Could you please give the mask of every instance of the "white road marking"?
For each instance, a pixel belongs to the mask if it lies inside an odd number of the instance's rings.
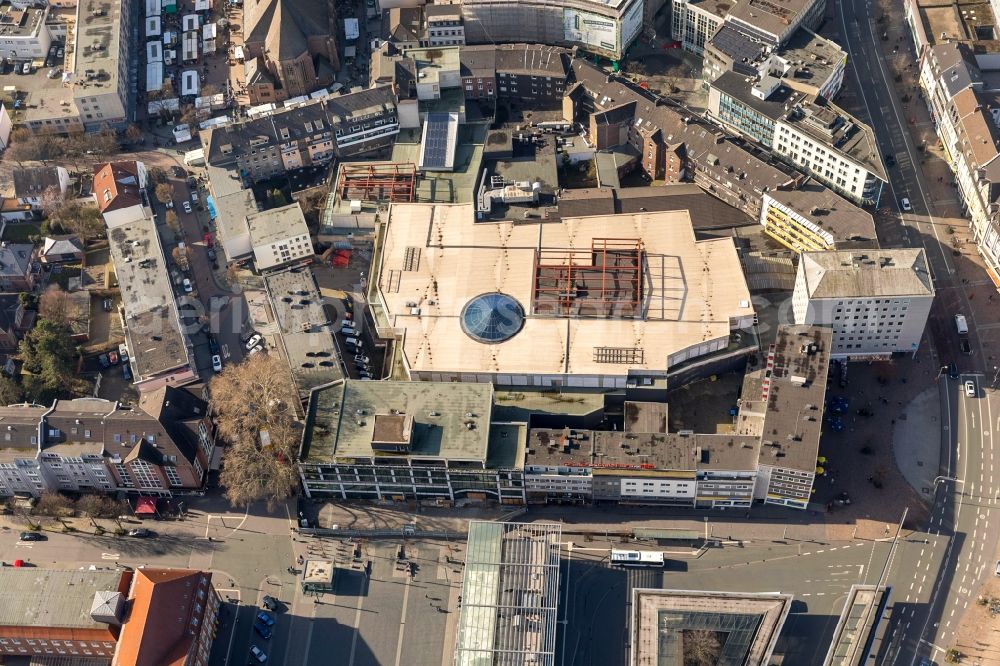
[[[120,558],[120,554],[116,553],[102,553],[102,560],[116,560]]]

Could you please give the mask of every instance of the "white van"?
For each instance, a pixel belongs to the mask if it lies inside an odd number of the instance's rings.
[[[350,347],[357,347],[360,345],[360,341],[356,338],[352,337],[345,337],[345,344]]]

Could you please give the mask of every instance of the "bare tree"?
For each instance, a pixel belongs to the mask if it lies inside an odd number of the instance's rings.
[[[50,517],[60,522],[64,528],[68,529],[71,526],[66,523],[66,518],[72,516],[73,512],[73,503],[68,497],[57,492],[47,492],[42,494],[35,508],[35,513],[39,515]]]
[[[132,143],[140,143],[144,141],[145,134],[141,128],[134,124],[130,124],[126,130],[125,135],[128,141]]]
[[[683,632],[683,666],[714,666],[719,663],[722,646],[717,631],[703,630],[688,630]]]
[[[10,136],[9,146],[6,152],[6,156],[13,161],[20,163],[31,161],[40,161],[44,163],[57,158],[63,153],[65,146],[65,140],[45,134],[35,134],[24,128],[13,130]]]
[[[121,506],[109,497],[102,495],[93,493],[89,493],[82,496],[76,503],[77,509],[88,517],[95,528],[102,528],[95,519],[110,519],[114,520],[118,528],[123,528],[119,519],[121,512]]]
[[[180,230],[179,219],[176,213],[172,210],[167,210],[165,217],[165,221],[168,227],[176,233],[180,233],[181,229]]]
[[[16,523],[27,526],[30,530],[40,530],[43,522],[39,516],[32,515],[32,508],[20,502],[15,502],[12,509],[12,513],[13,519]]]
[[[71,329],[73,324],[81,320],[81,313],[69,294],[62,289],[58,284],[51,284],[42,294],[39,300],[38,310],[41,317]]]
[[[104,224],[99,210],[93,202],[62,196],[56,188],[49,188],[43,196],[43,208],[51,226],[54,225],[64,232],[75,234],[86,240],[100,236],[104,230]]]
[[[161,183],[155,186],[155,195],[158,201],[165,204],[169,201],[171,201],[174,193],[173,188],[169,183]]]
[[[178,121],[179,123],[186,124],[190,127],[194,127],[197,123],[197,112],[194,106],[189,104],[181,107]]]
[[[256,501],[266,500],[269,506],[292,495],[298,487],[298,474],[295,463],[301,430],[296,421],[293,405],[296,394],[286,367],[276,358],[260,353],[239,364],[230,365],[210,383],[211,407],[215,414],[219,435],[226,443],[220,480],[229,501],[235,505],[244,506]]]

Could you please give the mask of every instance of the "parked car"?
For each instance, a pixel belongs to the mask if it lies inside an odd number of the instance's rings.
[[[184,201],[183,203],[182,201],[182,207],[185,213],[190,214],[192,213],[192,209],[191,205],[188,201]]]
[[[370,358],[362,355],[363,354],[357,354],[353,357],[356,363],[367,364],[370,362]]]
[[[58,49],[57,53],[57,57],[59,58],[63,58],[65,54],[65,49],[61,45]]]
[[[958,379],[959,375],[957,365],[954,361],[949,364],[948,374],[951,379]]]
[[[266,350],[261,346],[255,346],[248,351],[247,356],[250,357],[262,352]]]
[[[273,616],[269,613],[265,611],[259,611],[255,619],[266,626],[270,627],[274,625],[275,621]]]
[[[209,347],[211,354],[216,355],[220,354],[220,350],[219,345],[217,341],[214,337],[210,336],[208,339]]]
[[[885,153],[885,163],[887,167],[893,167],[897,164],[894,156],[892,153]]]
[[[113,309],[113,299],[109,298],[105,298],[103,302],[103,310],[106,312],[111,312]]]
[[[171,167],[171,172],[174,177],[182,178],[186,176],[186,171],[182,167],[178,166]]]
[[[211,248],[210,247],[207,251],[207,256],[210,261],[215,262],[217,257],[215,250]]]
[[[128,531],[128,536],[138,538],[148,538],[153,536],[153,532],[145,528],[135,528]]]
[[[245,347],[248,351],[255,347],[262,340],[262,336],[258,333],[254,333],[245,343]]]
[[[270,639],[272,634],[271,629],[264,625],[258,622],[256,622],[253,627],[255,632],[262,638],[266,640]]]
[[[102,354],[97,358],[102,368],[107,368],[111,365],[107,354]]]
[[[182,283],[183,289],[185,293],[189,294],[193,292],[193,286],[189,278],[183,278]]]
[[[262,603],[265,608],[272,611],[276,610],[278,606],[278,600],[270,595],[265,595],[262,599]]]
[[[26,75],[31,73],[31,63],[29,62],[25,62],[22,68],[22,74]]]
[[[223,367],[222,363],[221,356],[217,355],[213,355],[211,359],[213,371],[217,373],[222,371]]]
[[[214,245],[214,239],[212,233],[205,233],[203,236],[203,240],[205,244],[208,248],[212,248]]]
[[[191,201],[196,204],[199,200],[199,196],[196,190],[192,190],[191,193]]]
[[[250,649],[251,655],[260,663],[265,663],[267,660],[267,654],[256,645],[252,645]]]
[[[26,542],[31,541],[41,541],[46,540],[46,536],[37,532],[30,532],[26,531],[20,533],[19,539]]]
[[[902,211],[907,212],[912,211],[912,207],[910,202],[908,198],[905,197],[900,200],[900,204]]]
[[[174,202],[171,200],[167,200],[164,205],[168,209],[173,209],[174,207]]]
[[[969,380],[964,383],[965,396],[970,397],[976,397],[977,393],[975,383]]]

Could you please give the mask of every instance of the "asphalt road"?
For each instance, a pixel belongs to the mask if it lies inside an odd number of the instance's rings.
[[[886,644],[882,664],[915,664],[923,656],[942,662],[946,650],[953,646],[963,613],[973,604],[983,581],[994,574],[996,546],[1000,532],[995,513],[999,506],[995,484],[1000,478],[1000,464],[996,459],[993,440],[1000,436],[1000,403],[995,418],[992,407],[998,394],[983,387],[982,375],[964,374],[957,380],[941,379],[943,395],[947,397],[944,428],[947,442],[955,456],[942,463],[952,473],[938,478],[935,490],[935,503],[926,534],[916,534],[901,544],[888,578],[895,591],[890,611],[890,639]],[[965,382],[973,381],[974,395],[966,395]]]
[[[889,169],[889,193],[895,203],[907,197],[914,210],[900,214],[901,234],[893,234],[891,229],[880,229],[880,236],[895,236],[898,246],[925,247],[938,294],[928,324],[932,347],[943,365],[954,360],[965,373],[960,382],[941,378],[950,422],[944,423],[943,476],[936,485],[931,518],[925,535],[916,535],[900,546],[888,575],[896,593],[889,609],[888,640],[883,644],[882,663],[915,664],[924,657],[942,661],[965,610],[973,601],[983,577],[993,574],[993,559],[1000,530],[990,518],[997,505],[1000,471],[993,472],[993,442],[999,427],[992,417],[993,392],[985,390],[980,372],[984,354],[975,330],[975,312],[955,274],[948,245],[939,235],[939,223],[934,217],[933,196],[919,168],[920,154],[908,130],[908,117],[883,56],[876,26],[877,11],[865,0],[840,0],[840,17],[849,67],[882,153],[894,153],[898,166]],[[957,354],[958,338],[952,318],[958,311],[969,317],[974,356]],[[969,379],[975,383],[976,397],[966,397],[960,384]]]
[[[186,213],[181,205],[183,201],[191,202],[191,191],[184,177],[175,177],[168,169],[169,183],[174,191],[175,212],[178,217],[182,237],[188,249],[189,272],[184,275],[192,281],[194,293],[188,296],[179,285],[175,287],[181,309],[182,322],[187,328],[192,341],[199,374],[206,379],[212,376],[211,352],[207,335],[200,330],[202,318],[208,317],[209,331],[218,341],[223,363],[237,362],[243,358],[242,340],[244,323],[247,318],[248,310],[242,294],[222,288],[213,277],[213,265],[208,256],[209,248],[204,238],[206,230],[212,230],[208,213],[204,205],[207,192],[202,189],[199,193],[200,202],[194,205],[191,213]],[[153,202],[159,219],[164,220],[166,210],[159,202]],[[170,257],[172,246],[166,245],[165,252]],[[164,230],[168,238],[171,232]]]
[[[561,571],[562,615],[557,644],[559,666],[597,666],[626,663],[629,646],[628,620],[632,590],[638,588],[791,593],[795,599],[775,651],[784,666],[815,666],[823,661],[851,585],[877,582],[892,548],[891,539],[876,541],[821,542],[790,539],[731,543],[693,555],[676,548],[666,554],[670,560],[663,570],[618,568],[608,565],[609,544],[590,542],[564,549]]]
[[[839,0],[843,47],[848,51],[848,76],[852,76],[865,112],[860,114],[873,130],[882,156],[892,153],[897,161],[896,167],[887,167],[889,184],[881,202],[898,212],[899,224],[881,223],[877,230],[880,241],[885,247],[924,247],[937,291],[928,327],[933,347],[944,365],[954,360],[962,371],[975,371],[984,357],[976,331],[974,310],[955,273],[954,259],[941,223],[934,215],[934,197],[919,167],[921,155],[909,131],[910,114],[899,98],[900,94],[893,84],[893,76],[883,56],[876,21],[877,10],[869,5],[869,0]],[[953,320],[955,313],[964,313],[969,319],[970,339],[977,356],[973,358],[959,353],[959,339]],[[901,212],[899,203],[904,197],[911,201],[912,211]],[[923,104],[912,89],[910,105]]]

